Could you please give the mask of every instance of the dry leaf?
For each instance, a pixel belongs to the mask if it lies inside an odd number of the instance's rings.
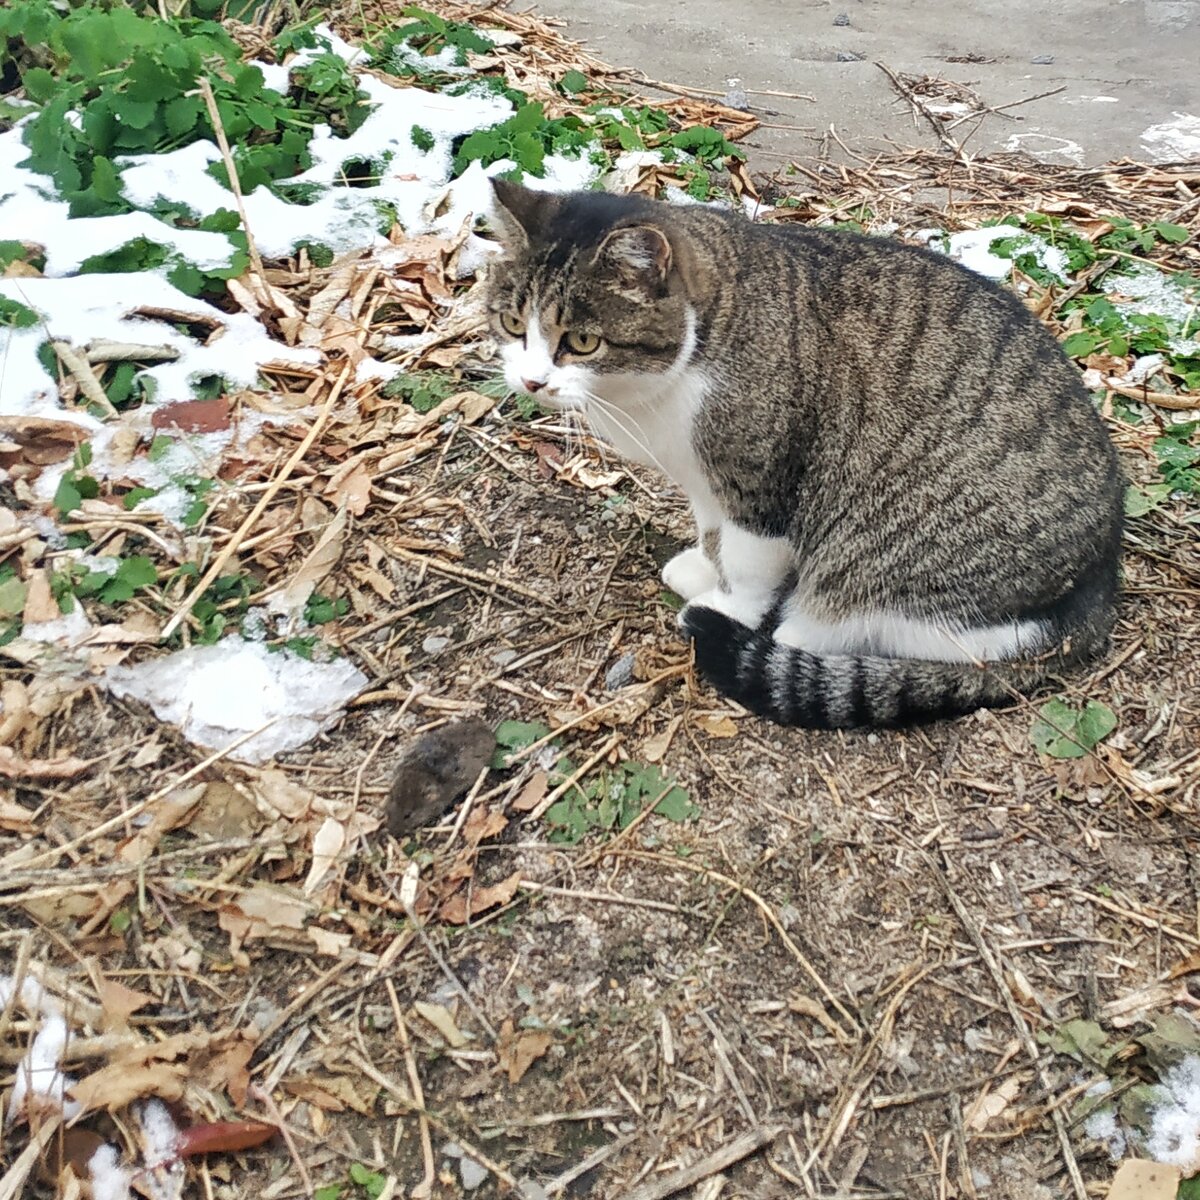
[[[148,994],[133,990],[116,981],[101,977],[97,980],[96,985],[103,1012],[103,1027],[105,1031],[116,1031],[126,1028],[129,1016],[149,1004],[158,1002],[156,998]]]
[[[45,925],[60,929],[73,925],[80,918],[90,917],[98,911],[103,902],[101,897],[93,892],[70,891],[52,895],[36,896],[23,901],[21,907]]]
[[[212,781],[205,785],[202,797],[188,824],[189,834],[201,841],[222,841],[254,835],[267,823],[253,803],[238,789],[223,781]]]
[[[253,1121],[221,1122],[189,1127],[180,1131],[176,1147],[179,1157],[184,1158],[210,1153],[228,1153],[256,1147],[265,1143],[277,1133],[277,1127],[263,1122]]]
[[[727,714],[704,713],[696,717],[695,721],[696,725],[711,737],[720,738],[733,738],[738,732],[737,726]]]
[[[436,1029],[451,1048],[459,1048],[467,1044],[467,1039],[458,1028],[450,1012],[443,1006],[436,1004],[416,1001],[413,1006],[416,1013]]]
[[[312,911],[311,906],[299,900],[293,891],[261,883],[241,895],[231,904],[222,906],[218,914],[219,926],[240,942],[300,930]]]
[[[334,957],[339,957],[352,944],[352,934],[326,930],[318,926],[312,926],[307,931],[309,936],[312,941],[317,953]]]
[[[303,817],[309,810],[315,799],[314,792],[289,778],[282,770],[272,768],[259,771],[254,783],[255,794],[261,801],[285,817],[294,820]]]
[[[513,802],[511,807],[518,812],[529,812],[536,808],[548,791],[548,777],[546,772],[538,770],[527,781],[518,797]]]
[[[22,834],[33,833],[35,828],[32,821],[32,813],[14,800],[11,793],[0,793],[0,830]]]
[[[254,1043],[247,1038],[238,1036],[223,1046],[206,1061],[199,1062],[193,1066],[193,1073],[199,1075],[208,1087],[227,1091],[235,1106],[240,1108],[244,1104],[250,1081],[248,1066],[256,1048]]]
[[[53,596],[47,572],[41,567],[31,572],[28,580],[23,618],[24,623],[37,624],[60,620],[63,614]]]
[[[664,729],[647,739],[643,744],[641,757],[646,763],[655,764],[662,762],[683,719],[683,715],[679,714],[672,718]]]
[[[514,1032],[513,1022],[509,1018],[502,1026],[497,1044],[497,1056],[500,1067],[507,1072],[510,1083],[518,1083],[536,1060],[544,1056],[553,1043],[553,1036],[546,1030],[525,1030]]]
[[[79,423],[41,417],[0,415],[0,439],[16,447],[16,451],[6,451],[0,455],[0,464],[7,468],[18,458],[35,465],[48,465],[66,460],[89,435],[88,429]]]
[[[439,909],[440,918],[450,924],[466,924],[471,917],[498,905],[507,903],[515,893],[520,882],[521,872],[517,871],[497,885],[490,887],[465,888],[451,896]]]
[[[1020,1081],[1015,1075],[1005,1080],[990,1092],[985,1091],[969,1108],[963,1117],[967,1128],[981,1133],[991,1121],[1003,1113],[1015,1097],[1020,1087]]]
[[[164,796],[147,810],[151,818],[150,823],[118,847],[117,854],[121,861],[128,863],[139,863],[145,861],[166,833],[187,824],[191,815],[199,803],[207,788],[206,784],[201,783],[173,791]]]
[[[230,404],[225,395],[212,399],[176,402],[157,407],[151,413],[151,426],[156,429],[177,429],[183,432],[196,433],[209,433],[227,430],[230,426]]]
[[[123,1063],[114,1063],[90,1075],[69,1089],[71,1096],[87,1110],[104,1109],[113,1113],[136,1100],[153,1096],[169,1101],[182,1099],[184,1081],[188,1072],[186,1064],[158,1062],[148,1065],[134,1066]]]
[[[72,779],[90,770],[92,762],[68,756],[49,760],[25,759],[19,756],[9,746],[0,746],[0,776],[16,779]]]
[[[324,493],[340,506],[344,505],[354,516],[362,516],[370,503],[371,476],[363,462],[358,462],[350,471],[343,475],[339,472]]]
[[[1178,1167],[1142,1160],[1131,1159],[1123,1162],[1117,1172],[1107,1196],[1107,1200],[1175,1200],[1181,1179],[1181,1173]]]
[[[344,826],[332,817],[327,817],[314,835],[311,867],[303,888],[305,895],[311,895],[335,863],[346,842],[346,831]]]
[[[281,591],[275,593],[267,600],[267,607],[271,612],[288,614],[300,612],[319,582],[324,579],[337,564],[342,554],[344,536],[347,519],[346,510],[342,507],[325,527],[313,548],[306,556],[295,574]]]

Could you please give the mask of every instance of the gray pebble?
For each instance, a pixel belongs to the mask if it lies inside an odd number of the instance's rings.
[[[626,686],[633,681],[636,658],[635,653],[631,652],[618,659],[609,669],[605,677],[606,688],[611,691],[615,691]]]
[[[499,666],[506,666],[517,658],[517,652],[512,649],[502,649],[494,653],[490,656],[492,662]]]
[[[843,51],[839,51],[836,55],[836,61],[841,62],[851,62],[864,61],[864,55],[855,52]]]
[[[741,111],[746,111],[750,108],[748,94],[743,89],[734,89],[727,92],[722,99],[722,104],[729,108]]]
[[[1055,56],[1051,55],[1037,55],[1030,60],[1033,65],[1052,65],[1055,61]]]
[[[425,638],[422,644],[422,650],[427,654],[437,654],[446,648],[450,643],[451,638],[443,636],[434,636],[432,635]]]
[[[459,1170],[464,1189],[468,1191],[473,1191],[482,1185],[487,1179],[489,1174],[488,1170],[464,1154],[459,1160]]]
[[[839,27],[843,27],[851,25],[849,14],[843,12],[836,15],[833,21],[833,25]]]

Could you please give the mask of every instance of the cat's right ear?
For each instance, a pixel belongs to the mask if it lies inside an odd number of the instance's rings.
[[[532,233],[544,223],[544,207],[548,198],[547,193],[533,190],[501,178],[492,178],[491,182],[495,201],[493,208],[494,223],[506,248],[510,253],[523,251],[528,247]]]

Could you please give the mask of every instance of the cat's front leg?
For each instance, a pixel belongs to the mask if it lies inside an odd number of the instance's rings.
[[[712,588],[688,598],[692,606],[712,608],[751,628],[757,628],[775,604],[781,587],[794,567],[795,553],[788,539],[755,534],[728,521],[721,525],[717,550],[718,580]]]
[[[690,480],[691,505],[698,532],[697,544],[675,555],[663,568],[661,577],[665,586],[687,602],[720,586],[721,578],[717,558],[723,515],[706,482],[701,477]]]

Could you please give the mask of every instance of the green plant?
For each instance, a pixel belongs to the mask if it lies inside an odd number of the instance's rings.
[[[592,832],[607,833],[624,829],[652,803],[655,813],[674,822],[683,822],[698,815],[699,809],[692,804],[686,790],[663,775],[658,767],[629,761],[612,768],[603,768],[594,778],[573,788],[547,810],[545,818],[549,828],[548,841],[573,845]]]
[[[305,621],[311,625],[323,624],[335,620],[349,612],[349,600],[344,597],[332,598],[327,597],[317,592],[313,592],[305,603],[304,614]]]
[[[381,390],[382,394],[389,398],[398,398],[409,404],[417,412],[423,414],[433,410],[450,396],[461,389],[461,384],[451,376],[430,372],[399,375],[385,384]]]
[[[525,749],[549,735],[550,729],[540,722],[523,722],[512,720],[507,720],[500,723],[495,732],[497,746],[491,765],[493,769],[502,769],[510,766],[514,754]],[[552,742],[551,745],[557,746],[557,742]]]
[[[0,295],[0,328],[8,327],[13,328],[29,328],[39,323],[39,318],[37,313],[18,301]]]
[[[240,573],[219,576],[193,605],[191,614],[199,628],[193,633],[191,641],[198,644],[213,644],[220,640],[232,621],[240,619],[248,609],[252,597],[261,587],[250,575]],[[198,564],[189,562],[182,565],[174,573],[170,580],[195,580],[202,571]]]
[[[71,465],[64,473],[55,492],[53,503],[62,516],[67,516],[78,509],[84,499],[95,498],[99,492],[99,483],[86,471],[92,461],[92,448],[90,443],[84,442],[74,452]]]
[[[451,65],[461,67],[466,66],[468,53],[484,54],[493,49],[495,45],[486,35],[467,24],[448,20],[415,6],[408,6],[402,11],[409,23],[389,31],[369,48],[373,65],[397,75],[423,77],[444,72],[437,63],[423,63],[425,59],[438,58],[444,49],[452,49]]]
[[[1061,699],[1054,699],[1042,706],[1030,732],[1030,738],[1037,750],[1054,758],[1067,759],[1082,758],[1117,727],[1117,718],[1110,708],[1098,701],[1089,701],[1079,709]]]
[[[1158,467],[1169,490],[1200,495],[1200,445],[1196,444],[1195,435],[1200,428],[1200,421],[1192,421],[1165,427],[1162,436],[1155,440],[1153,449],[1158,462]]]

